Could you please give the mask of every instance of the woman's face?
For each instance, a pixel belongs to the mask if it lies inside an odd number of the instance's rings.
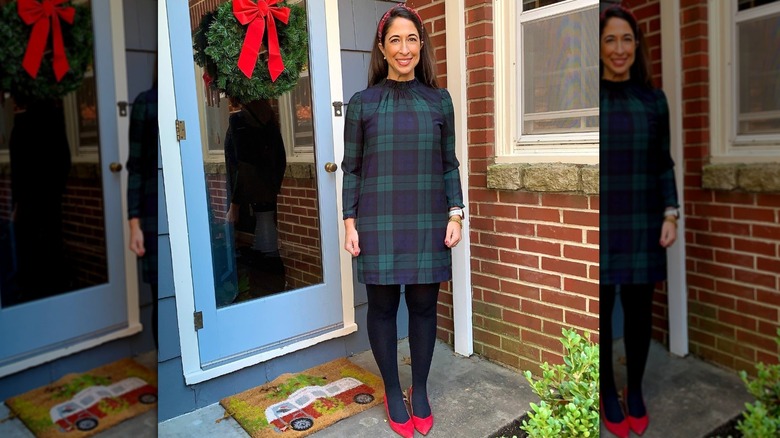
[[[600,56],[604,67],[603,74],[603,79],[615,81],[623,81],[630,79],[630,69],[634,62],[636,49],[638,45],[631,27],[627,21],[616,17],[609,18],[602,32],[600,43]]]
[[[388,64],[388,79],[400,81],[405,81],[414,79],[415,75],[414,69],[419,62],[422,43],[416,27],[412,21],[401,17],[396,17],[392,22],[387,30],[384,41],[384,44],[380,43],[379,48],[385,57]]]

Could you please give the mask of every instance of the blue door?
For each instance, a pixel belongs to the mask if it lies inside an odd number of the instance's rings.
[[[287,346],[340,329],[344,322],[339,253],[337,198],[334,144],[334,110],[332,103],[325,17],[325,7],[336,3],[324,0],[288,1],[305,9],[309,38],[308,62],[292,92],[268,102],[244,102],[243,107],[233,106],[227,97],[209,88],[203,78],[204,72],[194,63],[192,33],[199,24],[191,22],[187,2],[168,0],[166,4],[175,95],[176,118],[186,124],[186,135],[177,151],[180,156],[187,232],[195,309],[195,325],[201,369],[205,369]],[[274,186],[264,177],[277,171],[279,165],[284,173],[276,203],[265,198],[235,195]],[[233,137],[243,136],[241,140],[226,145],[226,132],[230,115],[243,118]],[[170,224],[179,220],[169,212]],[[280,134],[283,146],[272,139]],[[285,163],[279,164],[279,149]],[[177,295],[187,293],[177,287]]]
[[[0,155],[0,166],[10,168],[12,172],[3,172],[4,183],[14,186],[10,197],[2,196],[0,210],[8,213],[0,216],[0,376],[79,350],[79,344],[128,327],[128,299],[123,232],[125,220],[122,210],[121,174],[117,165],[126,159],[127,118],[119,117],[116,101],[126,99],[126,75],[123,61],[116,62],[114,49],[120,47],[124,58],[124,31],[121,2],[96,1],[91,4],[95,47],[93,68],[88,72],[81,88],[45,110],[64,118],[67,141],[49,145],[26,141],[39,135],[42,130],[53,130],[56,123],[45,126],[29,124],[24,118],[29,112],[42,110],[31,106],[7,110],[15,104],[7,100],[4,106],[0,148],[9,153]],[[33,205],[26,201],[30,184],[47,202]],[[120,156],[120,144],[124,145],[124,157]],[[31,177],[35,180],[26,183],[20,179]],[[46,210],[40,214],[29,214],[42,208]],[[17,140],[9,141],[11,131]]]

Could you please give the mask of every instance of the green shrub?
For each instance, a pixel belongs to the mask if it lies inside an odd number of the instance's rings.
[[[528,413],[530,421],[523,421],[522,429],[528,433],[530,437],[599,437],[599,409],[598,402],[599,374],[599,352],[598,345],[588,341],[573,330],[563,329],[563,337],[561,341],[564,347],[564,364],[551,366],[547,363],[542,364],[542,378],[535,381],[530,371],[524,373],[532,388],[541,400],[539,404],[530,403],[532,411]]]
[[[740,376],[747,387],[749,393],[755,397],[756,401],[746,404],[746,411],[743,415],[743,419],[738,422],[737,429],[747,438],[756,438],[776,436],[780,433],[780,364],[767,365],[763,363],[756,364],[757,376],[754,380],[750,381],[745,371],[740,371]],[[780,345],[780,329],[778,329],[776,342]]]

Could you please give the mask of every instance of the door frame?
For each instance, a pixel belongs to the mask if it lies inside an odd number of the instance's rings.
[[[682,101],[681,78],[682,68],[680,42],[681,33],[679,20],[680,6],[678,1],[661,1],[661,32],[663,88],[669,103],[671,144],[671,154],[675,164],[675,177],[678,188],[678,198],[681,208],[681,213],[678,221],[677,242],[667,250],[668,264],[668,282],[669,348],[671,353],[684,358],[689,352],[687,296],[686,243],[685,239],[684,190],[679,189],[684,186],[683,171],[684,165],[682,125]]]
[[[137,260],[127,247],[129,240],[129,229],[122,223],[122,245],[123,251],[128,324],[124,328],[33,356],[0,367],[0,377],[9,375],[89,349],[111,341],[134,335],[142,331],[143,327],[140,322],[139,295],[139,286],[137,276]],[[95,35],[110,35],[108,41],[112,48],[112,74],[110,79],[103,79],[98,86],[103,85],[107,82],[113,84],[114,102],[127,101],[127,75],[123,0],[108,2],[110,21],[106,23],[93,19],[93,27]],[[118,144],[118,157],[127,157],[129,150],[129,139],[127,134],[129,127],[129,117],[117,117],[117,125],[116,138],[106,138],[102,134],[99,141]],[[120,178],[121,218],[127,218],[127,200],[124,195],[127,190],[127,176],[123,172]],[[100,162],[105,171],[108,167],[108,159]],[[124,72],[118,78],[116,72]],[[115,105],[113,110],[118,111]]]
[[[184,71],[192,65],[191,53],[179,51],[173,54],[171,48],[171,34],[189,34],[190,19],[188,7],[178,7],[172,11],[167,8],[167,1],[158,1],[158,44],[159,50],[160,110],[159,115],[161,150],[174,282],[176,293],[177,323],[179,334],[183,373],[187,385],[195,384],[220,376],[333,339],[356,332],[351,261],[344,251],[339,251],[341,279],[343,327],[318,336],[205,369],[202,368],[197,333],[194,328],[195,294],[193,263],[189,239],[189,224],[185,213],[186,208],[181,148],[201,148],[200,121],[197,117],[184,121],[189,127],[186,138],[178,142],[175,130],[177,101],[174,89],[173,65],[184,65],[179,71]],[[340,44],[337,0],[308,0],[308,17],[325,17],[327,39],[310,41],[311,50],[327,51],[331,100],[342,100],[341,77]],[[343,154],[343,118],[332,117],[334,155]],[[175,78],[179,90],[196,90],[195,74]],[[189,107],[196,107],[195,92],[178,96],[181,103]],[[340,193],[342,180],[337,178],[336,191]],[[341,210],[341,201],[337,195],[337,212]],[[344,232],[338,226],[341,240]]]

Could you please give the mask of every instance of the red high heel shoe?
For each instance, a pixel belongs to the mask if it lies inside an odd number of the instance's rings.
[[[414,438],[414,424],[412,418],[411,418],[404,423],[398,423],[393,421],[390,415],[386,396],[384,398],[384,402],[389,425],[390,425],[391,429],[399,435],[405,438]]]
[[[630,435],[628,419],[624,416],[623,420],[619,422],[610,422],[606,417],[605,411],[603,405],[603,401],[600,395],[599,399],[600,401],[600,413],[602,421],[608,431],[619,438],[629,438]]]
[[[422,434],[425,435],[432,429],[433,423],[433,417],[432,412],[427,418],[421,418],[414,415],[412,405],[412,387],[410,386],[408,393],[410,409],[412,410],[411,417],[414,424],[414,428]],[[428,402],[430,406],[430,402],[428,401]]]
[[[625,410],[628,421],[629,426],[631,431],[641,436],[646,430],[649,424],[649,417],[647,413],[647,409],[645,407],[645,415],[641,417],[635,417],[630,415],[628,408],[627,387],[625,387],[623,393],[623,397],[625,405]]]

